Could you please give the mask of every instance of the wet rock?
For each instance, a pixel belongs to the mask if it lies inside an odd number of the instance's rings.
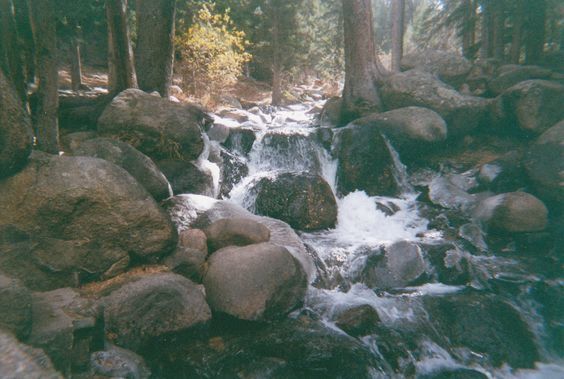
[[[237,152],[243,155],[247,155],[251,150],[256,138],[255,132],[251,128],[243,127],[230,128],[230,132],[229,136],[223,144],[227,148],[234,152]]]
[[[517,84],[524,81],[534,79],[549,79],[553,71],[539,66],[505,65],[498,68],[499,75],[488,82],[488,89],[495,95],[499,95],[508,89]]]
[[[372,333],[377,330],[376,326],[380,323],[380,319],[377,312],[369,304],[364,304],[356,307],[352,307],[339,314],[334,323],[341,329],[351,336],[364,336]]]
[[[205,263],[208,253],[207,242],[207,238],[204,232],[198,229],[190,229],[180,232],[179,237],[179,242],[177,248],[174,253],[167,257],[164,262],[172,271],[196,282],[201,282],[204,273]]]
[[[415,70],[395,74],[388,78],[382,89],[382,99],[387,109],[394,109],[411,106],[418,106],[431,109],[439,114],[447,123],[449,137],[457,137],[465,135],[480,125],[485,118],[491,100],[461,94],[449,86],[436,79],[433,75]]]
[[[10,278],[0,273],[0,329],[6,330],[15,334],[18,338],[22,339],[28,336],[31,329],[31,323],[32,301],[31,292],[21,284],[19,280]]]
[[[92,353],[90,360],[91,372],[95,375],[104,377],[115,378],[140,379],[149,379],[151,376],[151,372],[144,361],[142,357],[129,350],[123,349],[115,345],[107,344],[105,350]]]
[[[441,176],[432,179],[431,183],[429,185],[429,198],[431,202],[444,208],[451,209],[468,209],[476,202],[476,196],[472,195],[451,180],[451,178]]]
[[[392,157],[386,144],[378,129],[365,125],[358,126],[353,124],[346,127],[339,129],[335,136],[336,140],[335,152],[338,159],[337,180],[338,191],[344,195],[359,190],[364,190],[369,196],[380,195],[397,195],[399,191],[393,174],[394,170]]]
[[[212,310],[222,312],[244,320],[264,320],[282,318],[303,301],[307,287],[307,276],[298,261],[283,247],[267,243],[237,247],[227,247],[213,253],[208,261],[208,268],[203,281],[206,290],[207,298]]]
[[[541,197],[552,203],[557,207],[564,204],[564,187],[563,183],[564,177],[564,121],[561,121],[542,134],[537,140],[529,149],[525,157],[525,166],[527,174],[533,183],[536,190]]]
[[[55,367],[61,372],[67,375],[74,371],[82,371],[88,367],[91,346],[98,344],[103,340],[103,329],[99,321],[100,313],[94,302],[80,296],[78,292],[70,288],[62,288],[48,292],[34,293],[32,311],[33,317],[31,334],[26,342],[36,347],[42,348],[50,357]]]
[[[450,341],[453,347],[466,347],[475,353],[483,355],[487,361],[496,366],[506,363],[514,368],[533,367],[539,356],[533,337],[526,324],[512,307],[506,303],[497,299],[483,295],[470,293],[466,294],[447,296],[436,296],[425,297],[424,304],[431,320],[439,333],[444,334]]]
[[[158,201],[170,197],[172,194],[169,189],[169,183],[164,175],[150,158],[126,143],[116,140],[105,138],[94,138],[81,142],[77,148],[71,150],[71,153],[76,156],[88,156],[103,159],[123,168],[128,172]]]
[[[507,232],[536,232],[544,230],[547,226],[547,222],[548,211],[545,205],[538,199],[532,195],[522,192],[514,192],[497,195],[486,199],[479,203],[474,213],[476,218],[493,230],[499,230]]]
[[[0,377],[5,378],[61,379],[64,378],[54,368],[48,356],[41,349],[35,349],[21,343],[15,338],[7,333],[0,331]]]
[[[255,205],[258,213],[285,221],[295,229],[310,231],[334,227],[337,219],[337,206],[335,198],[329,185],[321,176],[304,173],[299,174],[293,173],[285,173],[272,178],[263,178],[258,185],[258,192]]]
[[[169,181],[174,193],[182,194],[187,193],[191,193],[214,197],[214,186],[212,173],[194,163],[180,160],[167,159],[165,160],[157,161],[157,165]]]
[[[520,83],[510,88],[502,94],[499,100],[501,103],[502,112],[506,119],[505,123],[507,128],[512,128],[516,125],[520,131],[532,134],[539,135],[543,133],[558,122],[564,118],[564,107],[561,106],[564,102],[564,86],[557,83],[543,80],[529,80]]]
[[[131,349],[135,351],[154,338],[168,333],[177,332],[205,323],[211,318],[211,313],[201,289],[189,280],[179,275],[168,273],[157,273],[143,276],[135,281],[127,283],[112,292],[101,300],[104,307],[106,334],[112,336],[115,343],[120,346]]]
[[[320,117],[320,121],[322,126],[335,126],[339,125],[341,118],[342,98],[338,97],[332,97],[326,101],[321,112]]]
[[[230,134],[230,130],[231,128],[225,125],[215,122],[206,132],[211,141],[217,141],[221,143],[224,143],[228,138]]]
[[[220,110],[219,115],[224,118],[228,118],[236,121],[239,123],[243,123],[249,121],[249,117],[247,113],[247,112],[244,111],[239,109],[225,109],[221,111]]]
[[[404,55],[401,60],[401,69],[404,71],[415,69],[437,75],[444,82],[454,86],[458,86],[464,82],[472,67],[472,63],[468,59],[457,53],[449,51],[433,50],[428,50],[420,52],[412,53]]]
[[[442,283],[452,285],[464,285],[468,283],[473,279],[472,270],[471,257],[469,253],[461,250],[451,243],[432,245],[422,246],[427,256],[438,276],[438,280]]]
[[[222,148],[221,153],[222,160],[221,171],[220,196],[225,197],[229,194],[235,185],[248,175],[249,170],[245,160],[238,156]]]
[[[376,254],[368,257],[366,265],[361,274],[361,280],[370,287],[386,288],[403,287],[413,284],[426,273],[426,265],[422,255],[421,249],[415,244],[405,241],[399,241],[385,248],[382,255]]]
[[[199,106],[175,103],[146,93],[137,89],[127,89],[114,98],[104,111],[98,120],[98,130],[102,135],[117,137],[155,160],[173,158],[177,159],[190,160],[196,159],[203,150],[204,144],[200,128],[212,120]]]
[[[207,239],[209,250],[212,252],[228,246],[242,246],[266,242],[270,239],[270,231],[266,226],[261,223],[249,218],[233,217],[235,218],[225,218],[214,222],[204,229]]]
[[[0,257],[0,268],[19,279],[31,289],[48,290],[68,286],[74,286],[104,276],[112,277],[128,266],[130,255],[143,259],[154,259],[172,250],[176,244],[177,235],[169,218],[144,188],[122,168],[100,159],[88,157],[61,157],[34,153],[34,157],[22,172],[0,183],[0,243],[3,247]]]
[[[463,368],[442,368],[417,376],[417,379],[486,379],[489,377],[482,373],[482,372],[471,369]]]
[[[6,177],[19,171],[26,163],[31,152],[32,144],[32,136],[31,121],[24,109],[21,101],[9,80],[0,71],[0,178]]]
[[[477,179],[485,187],[497,193],[509,192],[518,190],[527,186],[527,180],[524,166],[522,163],[522,154],[517,151],[506,154],[499,158],[484,164],[480,167]]]
[[[253,160],[260,162],[259,165],[269,168],[269,164],[272,160],[276,162],[276,167],[283,167],[289,171],[309,171],[313,173],[321,173],[321,164],[316,142],[316,137],[313,133],[307,135],[299,133],[294,133],[290,134],[278,131],[268,131],[261,140],[261,148],[256,151],[256,155]]]

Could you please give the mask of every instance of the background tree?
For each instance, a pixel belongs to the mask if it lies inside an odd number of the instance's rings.
[[[12,0],[0,0],[0,66],[11,79],[22,102],[26,102],[26,91],[24,75],[22,58],[18,44],[18,37]]]
[[[391,35],[392,45],[391,70],[394,72],[400,72],[400,63],[403,53],[404,24],[405,4],[405,0],[392,0],[392,18]]]
[[[172,80],[174,56],[174,35],[176,0],[136,0],[137,42],[135,52],[135,62],[139,87],[146,91],[158,91],[163,97],[168,97]]]
[[[109,85],[111,93],[117,93],[129,88],[136,88],[138,87],[130,38],[129,28],[127,20],[127,0],[105,0],[108,29],[108,57]]]

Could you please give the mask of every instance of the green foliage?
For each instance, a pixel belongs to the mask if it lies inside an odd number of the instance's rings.
[[[251,59],[251,55],[245,50],[248,43],[245,38],[245,33],[237,29],[231,19],[229,9],[222,13],[217,13],[214,4],[204,3],[195,15],[191,26],[175,38],[175,43],[177,55],[180,59],[176,64],[176,72],[182,76],[184,83],[189,85],[192,93],[200,97],[204,93],[217,94],[224,86],[234,83],[243,71],[244,64]]]

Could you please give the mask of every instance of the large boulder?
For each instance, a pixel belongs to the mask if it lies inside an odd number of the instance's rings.
[[[180,274],[196,282],[201,282],[205,267],[205,263],[208,253],[207,238],[204,232],[198,229],[187,229],[179,233],[179,239],[177,248],[174,253],[167,257],[164,262],[173,272]]]
[[[101,277],[115,275],[128,266],[131,257],[154,259],[172,250],[176,244],[176,233],[169,218],[144,188],[122,168],[104,160],[88,157],[60,157],[37,153],[23,172],[0,182],[0,246],[0,268],[23,281],[28,288],[44,290],[75,285]]]
[[[307,287],[307,276],[298,261],[283,247],[267,243],[237,247],[228,247],[213,253],[208,261],[208,268],[203,281],[206,290],[207,298],[212,310],[222,312],[243,320],[263,320],[281,318],[302,303]]]
[[[49,358],[42,350],[33,348],[23,344],[10,334],[0,331],[0,377],[4,378],[25,379],[23,378],[36,379],[62,379],[63,377],[54,368]]]
[[[564,205],[564,119],[542,134],[530,148],[526,154],[525,160],[525,166],[528,176],[532,181],[538,194],[544,199],[560,206]]]
[[[342,97],[332,97],[326,101],[321,112],[320,117],[320,122],[322,126],[335,126],[339,125],[341,119]]]
[[[536,232],[544,230],[547,225],[548,210],[544,204],[538,199],[532,195],[522,192],[513,192],[498,195],[487,198],[479,203],[475,211],[475,217],[490,228],[507,232]]]
[[[543,67],[535,66],[511,65],[503,65],[498,70],[498,75],[489,82],[488,85],[489,90],[495,95],[499,95],[511,87],[523,81],[534,79],[546,79],[550,78],[552,71]]]
[[[11,332],[20,338],[24,338],[28,336],[31,329],[32,298],[31,293],[28,289],[23,286],[19,280],[10,278],[0,273],[0,328]]]
[[[199,194],[214,197],[215,193],[213,175],[211,171],[193,162],[184,161],[175,159],[157,160],[157,165],[169,181],[174,193],[180,193],[178,194],[189,193]]]
[[[94,138],[82,142],[79,146],[72,150],[73,155],[94,157],[106,160],[115,164],[121,167],[131,174],[157,201],[162,200],[171,196],[170,186],[167,179],[151,159],[127,143],[116,140],[105,138]]]
[[[321,176],[304,173],[284,173],[272,178],[263,178],[258,184],[258,192],[255,205],[257,213],[285,221],[295,229],[310,231],[330,228],[334,227],[337,219],[337,206],[335,198],[329,185]]]
[[[101,299],[104,309],[106,333],[112,335],[115,343],[120,346],[136,351],[154,338],[168,333],[179,332],[204,323],[210,320],[211,313],[201,289],[189,280],[179,275],[171,273],[156,273],[143,276],[125,284]]]
[[[476,128],[483,122],[487,113],[491,100],[461,94],[451,87],[443,83],[431,74],[415,70],[411,70],[395,74],[389,77],[382,88],[381,94],[386,109],[393,109],[411,106],[419,106],[431,109],[441,115],[446,122],[448,127],[449,137],[455,137],[464,135]]]
[[[336,142],[335,147],[335,152],[338,159],[337,178],[338,191],[344,195],[361,189],[370,195],[397,195],[399,191],[397,183],[394,177],[394,163],[388,147],[379,130],[369,125],[356,125],[354,123],[346,127],[339,129],[335,135]]]
[[[116,137],[130,144],[145,154],[154,159],[178,158],[186,160],[196,159],[203,152],[204,144],[201,128],[212,120],[201,108],[194,105],[180,104],[149,94],[137,89],[127,89],[114,98],[98,119],[98,131],[103,135]]]
[[[472,63],[460,54],[454,52],[437,50],[426,50],[421,52],[416,52],[404,55],[401,60],[401,67],[402,71],[416,69],[437,75],[441,80],[453,86],[457,86],[463,83],[472,68]]]
[[[506,127],[519,130],[530,134],[539,135],[543,133],[555,124],[563,119],[564,117],[564,86],[555,82],[543,80],[526,80],[510,88],[502,94],[498,100],[497,108],[505,122]]]
[[[420,107],[405,107],[381,113],[377,113],[355,120],[353,124],[360,125],[368,125],[377,128],[389,138],[393,144],[395,148],[399,150],[402,158],[410,157],[411,158],[417,157],[420,153],[438,145],[445,141],[447,137],[447,125],[441,116],[437,113],[429,109]]]
[[[249,218],[234,217],[232,218],[226,218],[215,221],[204,230],[206,236],[209,249],[212,252],[228,246],[242,246],[266,242],[270,239],[270,231],[266,226],[261,223]]]
[[[15,173],[25,165],[31,152],[32,144],[32,136],[31,121],[15,91],[11,83],[0,69],[0,178],[6,177]]]

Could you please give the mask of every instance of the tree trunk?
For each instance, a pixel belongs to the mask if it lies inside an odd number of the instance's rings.
[[[404,24],[405,4],[405,0],[392,0],[392,34],[391,32],[392,44],[391,71],[394,72],[400,72],[400,65],[403,52]]]
[[[272,13],[272,50],[273,54],[272,59],[272,93],[271,106],[280,106],[282,102],[282,74],[280,32],[280,27],[281,29],[279,14],[275,8]]]
[[[172,84],[174,54],[173,43],[176,0],[137,0],[136,5],[137,27],[137,42],[135,54],[135,60],[139,87],[145,91],[157,91],[164,97],[168,97],[170,88]]]
[[[482,14],[481,37],[481,57],[484,59],[491,58],[493,55],[493,16],[491,0],[484,0],[482,7]]]
[[[494,3],[493,14],[493,54],[494,58],[500,61],[503,61],[504,55],[504,35],[505,17],[503,4],[500,0]]]
[[[473,59],[474,52],[475,36],[475,29],[476,10],[477,0],[464,0],[464,9],[463,32],[463,55],[469,59]]]
[[[26,89],[23,69],[23,65],[18,44],[18,39],[13,9],[12,4],[12,0],[0,0],[0,66],[4,71],[16,89],[18,96],[22,101],[22,103],[26,103]]]
[[[80,29],[78,26],[75,30],[75,35],[72,39],[71,58],[71,76],[72,90],[76,91],[80,90],[82,85],[81,55],[80,52]]]
[[[106,0],[106,12],[108,27],[108,58],[110,91],[115,94],[120,92],[128,88],[138,88],[137,81],[134,65],[127,20],[127,0]]]
[[[19,47],[22,53],[23,59],[23,65],[22,69],[24,73],[24,82],[27,83],[34,82],[35,78],[35,54],[33,36],[30,17],[30,13],[27,1],[19,0],[13,2],[14,7],[17,32],[20,42]]]
[[[58,103],[58,82],[56,36],[56,21],[54,13],[54,5],[52,0],[29,0],[29,5],[35,45],[37,74],[39,80],[37,94],[37,106],[33,116],[38,149],[53,154],[59,154]]]
[[[379,112],[382,108],[377,86],[377,81],[381,79],[382,74],[378,69],[376,63],[376,54],[374,42],[373,22],[371,4],[371,0],[342,0],[343,12],[345,59],[345,83],[343,93],[343,103],[341,111],[341,123],[343,124],[368,113]]]
[[[526,64],[538,64],[542,59],[544,45],[545,33],[546,5],[545,0],[527,0],[526,12],[528,16],[526,43]]]
[[[515,0],[515,9],[513,17],[513,21],[512,38],[510,54],[511,62],[515,64],[519,64],[520,60],[521,46],[521,37],[524,18],[523,7],[523,0]]]

